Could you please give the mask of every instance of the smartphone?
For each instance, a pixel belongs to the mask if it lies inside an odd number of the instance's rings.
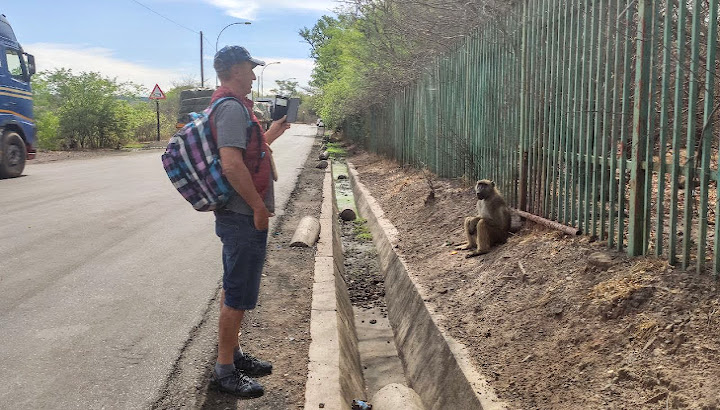
[[[297,121],[298,111],[300,103],[300,98],[290,98],[288,102],[286,116],[287,114],[286,122],[293,123]]]
[[[289,98],[280,95],[276,95],[273,105],[271,116],[271,118],[274,122],[278,120],[287,114],[287,110],[288,106]]]

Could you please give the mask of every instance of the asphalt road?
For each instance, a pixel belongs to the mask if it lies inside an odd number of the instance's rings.
[[[28,165],[24,177],[0,181],[0,408],[65,409],[136,409],[149,407],[168,376],[192,328],[197,325],[221,281],[221,245],[214,233],[213,214],[195,212],[172,187],[161,166],[159,150],[119,156]],[[316,127],[295,125],[272,145],[281,180],[276,185],[277,214],[281,214],[313,142]]]

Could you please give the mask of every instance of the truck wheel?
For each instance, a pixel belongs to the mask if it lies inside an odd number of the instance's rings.
[[[26,158],[26,146],[19,134],[13,131],[7,131],[2,134],[2,139],[0,142],[0,147],[2,150],[0,154],[0,177],[5,178],[11,178],[20,176],[24,169]]]

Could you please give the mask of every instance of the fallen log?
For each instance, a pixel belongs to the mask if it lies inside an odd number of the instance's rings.
[[[581,235],[581,230],[573,227],[564,225],[554,221],[523,211],[515,209],[515,212],[523,218],[527,219],[539,224],[558,230],[567,234],[573,236]]]
[[[291,240],[290,247],[313,247],[319,238],[320,230],[320,224],[318,220],[311,216],[305,216],[298,225]]]

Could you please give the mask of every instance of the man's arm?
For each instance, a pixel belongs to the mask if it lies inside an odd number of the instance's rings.
[[[286,115],[280,119],[272,122],[271,126],[269,128],[265,133],[265,137],[267,141],[268,145],[269,145],[275,140],[281,136],[286,130],[290,128],[290,124],[285,121],[287,117]]]
[[[259,230],[267,230],[269,225],[269,217],[274,215],[267,210],[263,200],[256,190],[252,180],[252,177],[243,160],[243,150],[235,147],[221,147],[219,151],[223,172],[225,176],[235,190],[253,210],[255,228]]]

